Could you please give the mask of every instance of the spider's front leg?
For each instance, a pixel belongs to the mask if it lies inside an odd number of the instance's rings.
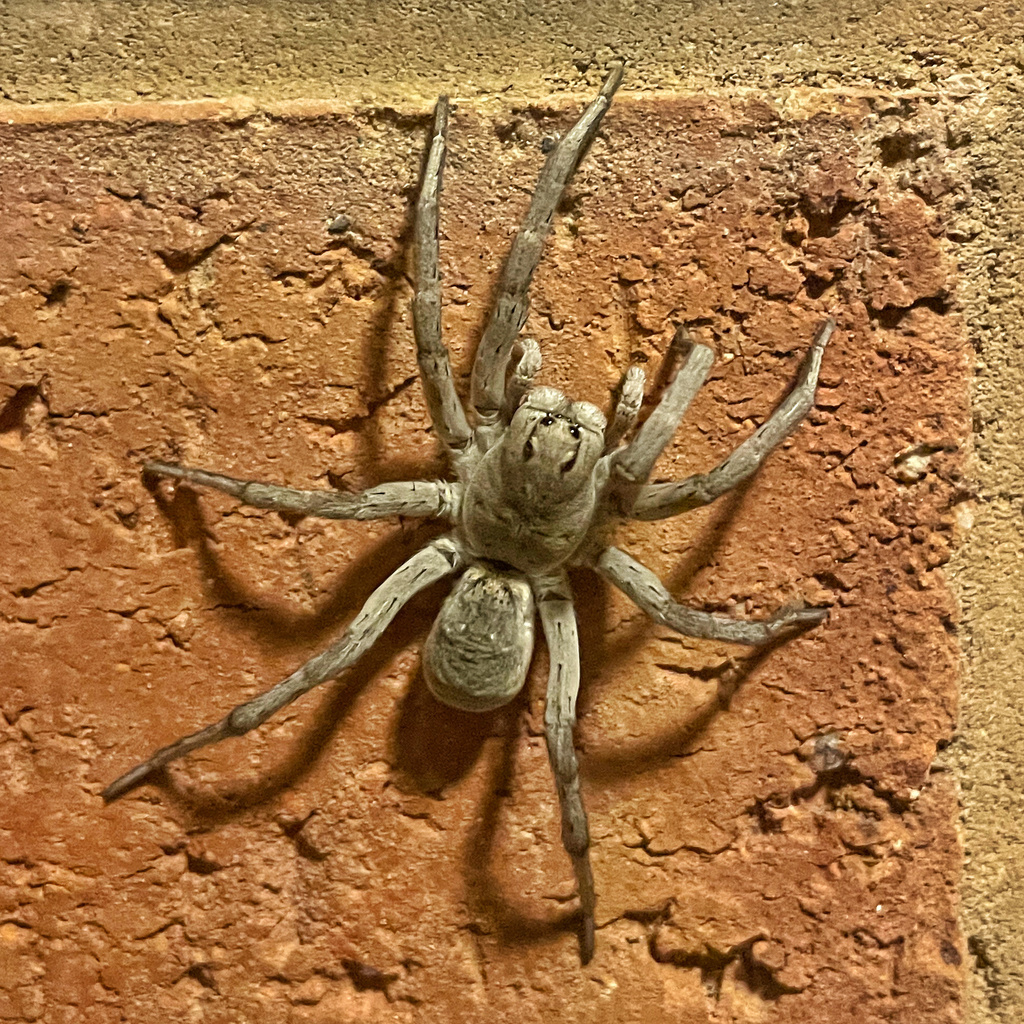
[[[439,261],[439,201],[449,115],[449,99],[442,95],[436,104],[433,134],[415,212],[414,241],[414,293],[412,311],[418,363],[431,421],[442,443],[457,469],[466,456],[472,435],[462,404],[456,392],[448,352],[443,341],[441,315],[441,291]]]
[[[672,438],[682,418],[705,380],[714,360],[714,353],[706,346],[693,343],[686,329],[680,326],[674,335],[671,348],[675,354],[687,349],[685,360],[666,389],[661,400],[641,427],[634,439],[624,448],[613,453],[611,460],[616,480],[623,487],[645,483],[658,457]],[[611,430],[616,429],[621,409],[617,407]],[[636,397],[626,392],[624,387],[624,398],[631,402]],[[622,414],[623,418],[629,415],[627,407]],[[623,385],[628,385],[628,373]]]
[[[575,613],[567,578],[563,575],[552,585],[533,585],[549,652],[550,666],[545,709],[545,730],[549,756],[555,778],[561,809],[561,831],[563,844],[572,861],[577,881],[582,919],[580,938],[580,956],[583,964],[588,963],[594,955],[596,894],[589,854],[590,840],[588,822],[580,788],[578,760],[575,750],[573,732],[576,721],[576,705],[580,681],[579,646]]]
[[[498,422],[504,405],[506,371],[513,344],[526,320],[529,308],[529,291],[558,203],[582,156],[595,134],[622,79],[623,69],[620,65],[609,73],[598,95],[575,124],[551,152],[540,175],[528,212],[514,241],[502,272],[493,313],[479,345],[471,380],[471,404],[481,425],[492,426]]]
[[[102,793],[104,801],[110,803],[141,783],[154,772],[193,751],[229,737],[242,735],[266,721],[279,710],[318,685],[335,677],[358,660],[377,640],[401,608],[418,592],[462,567],[464,563],[463,547],[451,536],[437,539],[406,561],[372,593],[357,616],[336,642],[277,685],[235,708],[220,721],[182,738],[159,750],[108,786]]]
[[[645,374],[639,365],[631,365],[623,375],[618,390],[618,395],[612,419],[605,431],[605,455],[613,452],[625,436],[635,425],[643,401],[645,380]]]
[[[539,345],[534,338],[524,338],[519,341],[519,353],[513,353],[512,367],[506,387],[502,412],[502,417],[505,422],[510,422],[522,399],[531,388],[534,380],[540,369],[542,360]]]

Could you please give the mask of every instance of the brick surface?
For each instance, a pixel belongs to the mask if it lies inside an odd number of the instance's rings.
[[[762,616],[797,598],[832,606],[827,625],[763,657],[668,634],[588,574],[577,574],[585,678],[579,735],[600,905],[597,958],[581,971],[570,923],[573,888],[541,732],[545,654],[538,653],[528,699],[498,714],[474,718],[438,708],[424,692],[416,655],[443,590],[415,601],[361,666],[258,731],[177,764],[165,780],[104,809],[98,792],[134,762],[281,678],[328,641],[375,585],[430,534],[416,524],[295,522],[212,495],[145,487],[139,461],[156,456],[299,486],[359,486],[443,472],[416,379],[406,273],[410,207],[429,121],[426,113],[221,110],[163,117],[160,105],[0,127],[0,608],[7,679],[1,693],[6,798],[0,807],[0,1018],[33,1021],[453,1021],[957,1022],[963,949],[955,922],[956,794],[932,759],[952,734],[957,676],[953,604],[943,580],[959,497],[967,362],[943,224],[961,186],[942,124],[926,106],[853,96],[788,107],[699,97],[619,100],[569,192],[536,281],[529,329],[544,351],[543,381],[602,405],[632,357],[654,377],[677,321],[716,348],[717,365],[655,475],[665,480],[710,467],[761,422],[789,385],[818,321],[832,312],[840,327],[826,355],[817,410],[744,491],[679,520],[623,526],[618,539],[695,607]],[[453,121],[442,211],[445,326],[456,372],[465,379],[496,275],[541,163],[540,142],[572,121],[572,110],[461,105]]]

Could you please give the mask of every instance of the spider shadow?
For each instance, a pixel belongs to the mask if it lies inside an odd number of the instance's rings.
[[[787,643],[787,638],[763,645],[744,657],[728,659],[718,672],[715,692],[687,718],[641,741],[624,746],[590,751],[580,771],[587,781],[613,783],[626,774],[634,775],[652,771],[690,752],[721,713],[729,712],[733,699],[748,680],[776,649]]]
[[[534,945],[560,932],[578,933],[582,917],[577,909],[556,915],[531,913],[511,898],[494,870],[495,842],[502,805],[513,787],[517,754],[523,731],[521,726],[508,728],[503,737],[500,755],[493,760],[478,817],[465,844],[463,861],[469,908],[474,917],[484,920],[504,944]],[[743,657],[731,659],[721,677],[716,695],[687,720],[662,731],[648,741],[622,749],[587,753],[581,760],[581,775],[589,781],[612,781],[625,773],[649,770],[662,761],[666,762],[697,741],[761,662],[768,657],[776,645],[763,646]],[[616,667],[628,663],[642,646],[651,641],[653,624],[643,614],[612,644],[604,633],[610,585],[594,571],[582,569],[571,572],[575,604],[586,613],[578,616],[582,681],[579,706],[581,717],[596,698],[594,687],[586,685],[600,665],[607,676],[614,676]],[[722,498],[688,554],[666,579],[666,584],[676,593],[713,555],[742,506],[747,487],[739,488]],[[530,679],[542,687],[535,666]]]
[[[580,576],[586,573],[586,584],[573,574],[573,584],[586,592],[595,612],[580,620],[580,635],[583,684],[579,704],[580,717],[584,716],[599,695],[601,687],[586,684],[591,675],[587,670],[589,664],[601,666],[605,677],[613,677],[616,668],[628,664],[643,647],[655,638],[659,629],[672,633],[669,627],[660,627],[638,609],[632,621],[622,628],[619,636],[613,640],[608,637],[605,626],[609,596],[614,586],[594,571],[580,570]],[[740,513],[750,487],[749,481],[723,496],[710,508],[708,521],[694,534],[690,548],[662,579],[667,589],[685,605],[686,595],[679,597],[696,574],[711,561],[722,543],[726,540],[736,519]],[[711,650],[720,645],[715,642],[692,639],[693,644],[707,644]],[[744,660],[755,655],[751,653],[733,660]]]
[[[499,751],[491,760],[479,815],[475,819],[463,847],[463,871],[466,883],[466,895],[469,911],[476,920],[487,921],[487,932],[504,945],[531,946],[549,940],[559,933],[579,933],[582,922],[581,911],[575,909],[555,915],[530,912],[509,894],[494,870],[496,837],[502,805],[512,791],[525,716],[525,701],[522,696],[517,701],[519,712],[502,738]],[[475,925],[482,932],[484,926]]]
[[[224,564],[196,491],[178,486],[170,497],[153,485],[154,499],[170,524],[175,547],[190,547],[195,551],[208,601],[243,613],[237,618],[268,654],[322,648],[342,623],[352,618],[373,588],[411,554],[408,538],[402,530],[386,538],[344,570],[315,612],[297,611],[285,601],[261,594]],[[412,599],[373,647],[345,673],[343,682],[333,681],[301,736],[274,766],[262,765],[257,776],[225,782],[214,788],[190,785],[166,769],[153,772],[138,784],[154,784],[195,829],[212,830],[269,803],[312,771],[365,686],[378,676],[391,658],[424,636],[423,622],[434,617],[448,583],[440,583]],[[441,707],[417,680],[401,703],[392,741],[394,768],[401,785],[435,794],[468,772],[478,758],[484,740],[494,732],[499,714],[472,715]],[[385,340],[392,335],[399,299],[409,286],[407,267],[415,220],[414,204],[408,202],[392,256],[371,263],[385,281],[361,344],[367,394],[372,398],[387,394],[388,349]],[[359,436],[357,463],[372,467],[375,480],[422,479],[441,474],[439,459],[432,466],[400,456],[388,458],[379,420],[371,415]],[[443,527],[426,525],[416,532],[416,549],[445,531]],[[430,151],[424,150],[417,182],[407,186],[406,195],[416,194]],[[328,247],[353,249],[353,238],[332,239]],[[282,516],[288,522],[302,517]]]
[[[388,397],[386,384],[388,344],[396,321],[398,300],[411,287],[408,269],[415,227],[415,198],[429,155],[429,148],[422,157],[416,183],[405,186],[402,191],[407,201],[393,253],[385,261],[372,261],[371,266],[385,281],[362,342],[362,362],[367,368],[367,401],[372,403]],[[386,447],[378,417],[370,416],[367,429],[359,433],[361,461],[363,465],[373,466],[376,483],[398,479],[423,479],[424,466],[406,459],[385,458]],[[441,466],[425,470],[428,474],[440,472]],[[343,237],[336,245],[346,244]]]
[[[510,706],[485,715],[454,711],[437,703],[422,684],[410,688],[402,705],[394,734],[394,766],[407,775],[404,784],[434,797],[464,776],[479,759],[486,739],[501,736],[500,752],[490,760],[478,815],[463,846],[463,869],[468,907],[474,918],[487,922],[488,932],[505,944],[534,945],[562,932],[578,932],[582,920],[578,909],[556,915],[531,912],[509,894],[495,870],[495,842],[503,803],[513,789],[517,756],[523,737],[527,689],[543,691],[544,656],[532,666],[529,686]],[[592,781],[611,781],[623,774],[648,770],[679,755],[698,740],[720,713],[727,710],[734,695],[781,641],[728,660],[719,678],[716,694],[688,718],[638,745],[587,754],[581,766],[584,777]],[[604,633],[610,585],[588,569],[571,573],[576,606],[587,610],[579,619],[582,681],[580,710],[584,712],[596,695],[585,683],[599,664],[609,676],[652,639],[652,624],[644,615],[611,645]],[[688,554],[665,581],[675,592],[711,559],[740,511],[747,490],[744,486],[722,498]]]
[[[200,506],[199,494],[186,487],[177,487],[169,500],[155,490],[157,502],[171,523],[177,547],[189,546],[196,552],[201,577],[209,602],[243,612],[240,621],[267,653],[321,651],[357,613],[373,589],[409,557],[413,551],[444,531],[440,524],[414,531],[412,545],[408,532],[400,530],[382,539],[348,566],[332,583],[327,598],[312,612],[296,610],[284,600],[254,594],[252,588],[222,562]],[[144,782],[157,785],[197,829],[212,829],[266,804],[309,774],[323,756],[329,743],[365,686],[379,676],[391,659],[422,637],[424,618],[435,614],[446,585],[443,581],[413,598],[370,650],[337,681],[331,683],[311,723],[279,763],[261,768],[257,777],[225,783],[214,790],[187,785],[164,770],[147,777]]]
[[[582,919],[578,909],[556,914],[528,910],[523,901],[513,898],[496,870],[495,845],[502,809],[513,790],[517,759],[526,729],[529,704],[543,694],[547,679],[547,655],[534,658],[526,686],[510,704],[486,713],[465,712],[445,707],[431,695],[423,679],[422,668],[401,703],[392,736],[390,761],[399,790],[412,790],[440,800],[444,790],[464,777],[482,760],[485,780],[473,824],[462,842],[462,868],[466,901],[474,921],[481,922],[472,927],[491,935],[504,945],[535,945],[563,932],[578,932]],[[595,623],[602,621],[606,592],[600,581],[587,598],[587,610],[598,610]],[[491,739],[497,739],[496,751],[485,749]],[[588,625],[588,635],[601,627]]]
[[[443,799],[443,791],[468,775],[481,760],[485,762],[483,794],[468,834],[461,843],[465,900],[474,919],[488,923],[488,931],[505,944],[531,944],[578,926],[580,915],[574,911],[556,918],[532,914],[511,900],[494,872],[494,848],[502,805],[512,792],[516,762],[531,692],[536,692],[544,658],[534,660],[526,686],[509,704],[485,713],[469,712],[447,707],[435,699],[424,682],[422,667],[401,701],[392,730],[389,757],[392,780],[400,791],[419,793],[435,799]],[[497,740],[497,753],[488,751],[488,740]]]
[[[519,697],[509,705],[486,712],[470,712],[448,707],[440,702],[429,692],[421,667],[400,703],[391,732],[389,758],[395,783],[402,792],[413,792],[442,800],[444,790],[454,785],[467,775],[479,759],[483,746],[488,739],[514,733],[516,709],[522,705]]]
[[[500,754],[488,766],[487,796],[464,845],[464,871],[469,901],[476,914],[493,923],[503,942],[535,942],[573,927],[579,916],[575,911],[555,919],[533,916],[512,906],[491,868],[495,835],[503,799],[511,790],[529,684],[509,706],[485,713],[464,712],[441,705],[428,691],[420,671],[399,703],[388,744],[393,781],[403,791],[415,791],[435,798],[470,772],[479,760],[487,739],[500,737]],[[188,831],[213,831],[272,802],[281,792],[297,784],[316,767],[365,686],[379,676],[391,658],[421,640],[449,585],[443,581],[411,600],[380,639],[345,675],[343,682],[332,683],[300,737],[275,764],[263,763],[255,775],[209,784],[190,784],[164,768],[144,781],[155,786],[184,819]],[[295,611],[283,601],[254,596],[251,587],[221,561],[201,508],[198,493],[180,486],[169,500],[158,493],[156,499],[171,521],[179,545],[195,549],[208,597],[213,603],[245,608],[243,621],[267,651],[287,651],[324,646],[340,622],[352,617],[376,584],[408,557],[410,546],[418,547],[441,528],[416,530],[414,546],[403,531],[387,537],[350,565],[332,585],[329,598],[312,613]]]
[[[462,713],[438,704],[418,677],[400,702],[390,745],[397,785],[434,796],[466,775],[478,761],[487,739],[500,735],[500,753],[490,760],[482,805],[464,845],[463,866],[469,905],[474,916],[487,921],[503,944],[531,945],[579,927],[578,910],[557,915],[530,913],[510,897],[494,870],[494,845],[503,801],[512,789],[526,698],[524,693],[509,707],[485,714]],[[379,675],[391,658],[423,637],[425,623],[435,615],[446,586],[443,582],[414,599],[368,653],[326,695],[300,739],[276,765],[262,768],[256,777],[234,781],[216,790],[187,786],[163,773],[152,778],[197,830],[213,830],[273,800],[279,793],[301,781],[315,766],[364,687]],[[179,487],[170,501],[157,497],[173,525],[179,544],[195,547],[210,599],[216,603],[248,609],[244,620],[265,648],[277,650],[318,646],[360,607],[373,586],[408,557],[411,539],[403,530],[385,538],[348,567],[332,586],[328,600],[313,613],[297,612],[283,602],[254,598],[250,587],[221,562],[195,491]],[[773,647],[764,647],[743,658],[740,667],[722,676],[717,694],[685,722],[630,748],[590,753],[583,762],[584,777],[595,781],[643,770],[679,754],[700,737]],[[580,618],[581,659],[585,681],[592,666],[601,665],[611,675],[651,638],[650,622],[642,617],[611,645],[603,633],[609,586],[592,572],[573,572],[577,604],[588,612]],[[691,550],[669,577],[674,591],[710,559],[742,504],[743,493],[727,495]],[[442,528],[416,530],[416,548]],[[538,684],[536,665],[530,680]]]
[[[720,714],[729,710],[733,699],[760,667],[779,649],[798,637],[780,638],[719,660],[719,665],[709,670],[705,678],[716,679],[716,691],[685,719],[650,735],[646,740],[590,751],[581,764],[581,773],[585,779],[611,783],[624,775],[652,771],[691,751]],[[683,558],[664,579],[665,585],[674,595],[678,594],[701,568],[711,560],[741,511],[754,481],[754,477],[720,498],[711,509],[709,518],[700,531],[695,543]],[[645,616],[640,616],[611,644],[603,636],[598,638],[596,661],[612,676],[616,666],[629,663],[640,649],[655,638],[657,627]],[[694,639],[693,644],[706,644],[712,652],[724,645],[719,643]],[[591,706],[597,695],[592,689],[586,707]]]
[[[171,527],[175,547],[191,547],[196,551],[206,594],[212,603],[243,610],[246,624],[266,652],[324,647],[328,638],[361,607],[371,590],[411,554],[404,531],[395,532],[349,566],[332,586],[326,601],[312,613],[296,611],[285,602],[259,595],[227,568],[217,554],[216,541],[201,511],[197,491],[179,485],[169,499],[154,485],[150,490]],[[389,658],[414,640],[417,631],[411,624],[418,606],[431,600],[429,594],[415,597],[368,653],[346,673],[344,683],[334,682],[310,727],[284,760],[255,780],[234,785],[222,795],[184,786],[163,769],[144,780],[162,787],[169,798],[194,819],[213,827],[267,802],[311,772],[364,686],[379,674]],[[371,261],[384,283],[361,343],[363,363],[368,368],[366,390],[371,397],[386,392],[387,344],[398,315],[398,301],[408,282],[406,270],[415,217],[413,205],[408,201],[392,254],[385,259]],[[382,435],[374,416],[359,434],[359,464],[372,466],[378,480],[424,477],[424,467],[401,457],[386,460]],[[356,252],[353,239],[347,236],[329,241],[327,249],[346,248]],[[427,526],[415,534],[424,544],[444,530]],[[300,517],[281,516],[294,525]],[[416,190],[411,183],[405,191],[409,196]],[[388,571],[377,576],[383,563]]]

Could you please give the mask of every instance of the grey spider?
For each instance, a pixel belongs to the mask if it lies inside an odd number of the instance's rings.
[[[797,426],[813,403],[822,354],[835,325],[830,318],[819,328],[800,369],[796,385],[763,425],[712,471],[676,482],[647,484],[653,466],[710,369],[714,354],[678,330],[673,345],[683,361],[655,408],[629,441],[643,397],[644,377],[638,366],[626,371],[610,425],[597,407],[532,383],[542,363],[536,341],[518,338],[529,309],[529,288],[559,201],[621,83],[622,67],[615,67],[581,117],[550,153],[501,275],[498,296],[472,366],[468,416],[455,388],[442,335],[438,240],[438,203],[449,113],[447,97],[440,97],[415,215],[413,324],[422,383],[432,423],[454,470],[455,481],[389,482],[357,494],[300,490],[228,477],[205,470],[156,461],[145,463],[145,472],[223,491],[256,508],[336,519],[376,519],[399,516],[447,519],[453,529],[414,554],[376,589],[340,638],[277,685],[235,708],[220,721],[162,748],[108,786],[102,797],[115,800],[178,757],[259,726],[290,702],[349,667],[376,642],[398,611],[418,592],[444,577],[458,575],[422,649],[425,679],[434,696],[451,707],[482,712],[511,702],[525,683],[534,648],[534,619],[538,613],[551,658],[544,719],[548,749],[560,802],[563,843],[574,868],[580,904],[580,957],[585,964],[593,957],[596,895],[589,857],[589,836],[573,737],[580,675],[577,624],[566,568],[589,566],[621,590],[655,621],[686,635],[753,646],[785,639],[824,621],[826,608],[786,607],[765,621],[739,620],[681,606],[648,568],[606,540],[613,519],[657,520],[708,504],[752,475],[770,452]]]

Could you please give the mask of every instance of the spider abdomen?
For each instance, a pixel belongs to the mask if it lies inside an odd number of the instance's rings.
[[[429,688],[436,698],[446,705],[468,711],[487,711],[509,703],[523,687],[533,652],[535,604],[529,583],[518,573],[472,565],[461,577],[444,603],[427,639],[423,653],[424,674]]]

